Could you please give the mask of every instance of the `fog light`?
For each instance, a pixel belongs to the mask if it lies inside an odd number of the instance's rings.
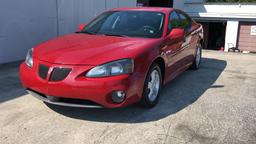
[[[123,102],[125,99],[126,94],[125,93],[124,91],[116,91],[112,93],[112,100],[114,103],[118,103],[118,104]]]

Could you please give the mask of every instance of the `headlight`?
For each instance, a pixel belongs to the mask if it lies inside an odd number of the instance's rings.
[[[102,65],[96,67],[90,70],[86,75],[88,77],[94,78],[97,77],[102,77],[115,76],[119,75],[132,73],[134,68],[134,63],[132,59],[122,59],[124,60],[120,60],[112,62]]]
[[[29,66],[31,69],[33,66],[33,48],[28,50],[25,62],[27,66]]]

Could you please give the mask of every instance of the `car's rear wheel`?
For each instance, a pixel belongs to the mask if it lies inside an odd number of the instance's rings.
[[[160,66],[154,63],[151,67],[146,77],[146,79],[144,85],[143,95],[141,100],[141,104],[145,107],[146,107],[150,108],[153,107],[157,104],[159,97],[162,85],[162,78]]]
[[[196,54],[192,65],[191,67],[194,71],[195,70],[199,69],[201,61],[202,55],[202,46],[199,42],[199,44],[197,44]]]

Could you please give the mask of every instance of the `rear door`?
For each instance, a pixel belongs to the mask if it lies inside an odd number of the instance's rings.
[[[186,65],[191,64],[191,62],[193,62],[197,44],[199,37],[199,33],[196,33],[196,29],[197,29],[193,24],[193,22],[191,18],[188,15],[181,11],[178,11],[178,15],[179,14],[181,29],[182,27],[185,31],[185,38],[183,43],[182,46],[183,56],[184,54],[183,64]]]

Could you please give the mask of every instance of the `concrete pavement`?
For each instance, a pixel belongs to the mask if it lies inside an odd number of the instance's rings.
[[[65,143],[80,144],[111,144],[115,143],[122,144],[156,144],[160,143],[173,144],[187,143],[200,144],[214,143],[256,144],[256,55],[250,54],[243,54],[227,53],[211,51],[204,51],[201,68],[197,71],[187,71],[165,86],[162,92],[159,104],[154,109],[144,109],[135,105],[119,109],[87,109],[71,108],[46,105],[40,101],[28,94],[21,88],[18,77],[18,63],[5,65],[0,66],[0,144],[15,144],[19,143],[34,144],[43,144],[48,143],[61,144]]]

